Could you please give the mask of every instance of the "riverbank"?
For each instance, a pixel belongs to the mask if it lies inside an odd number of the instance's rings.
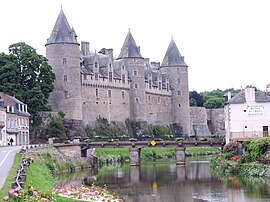
[[[270,158],[270,152],[269,148],[270,144],[270,138],[259,138],[250,141],[246,141],[242,143],[233,143],[225,145],[223,149],[223,153],[219,154],[215,158],[211,159],[210,164],[211,171],[217,176],[222,176],[220,177],[229,176],[246,176],[257,177],[270,178],[270,164],[269,166]],[[241,150],[241,155],[239,155],[239,149]],[[244,154],[242,151],[244,149]]]
[[[99,165],[103,165],[116,163],[120,163],[129,162],[130,155],[129,153],[129,149],[121,148],[99,148],[97,149],[96,150],[96,154],[99,160]],[[141,160],[144,161],[154,161],[160,159],[164,159],[175,158],[175,148],[145,148],[141,150]],[[212,147],[188,147],[185,152],[187,157],[188,156],[210,155],[214,155],[220,153],[220,149]]]
[[[63,155],[53,147],[43,147],[45,148],[40,148],[28,150],[24,150],[23,153],[17,155],[16,158],[19,163],[15,163],[13,167],[14,172],[9,173],[11,181],[7,181],[5,185],[9,189],[1,189],[2,194],[1,196],[4,201],[57,201],[61,202],[70,201],[112,201],[123,201],[122,199],[107,190],[106,188],[93,186],[91,187],[75,187],[65,186],[57,187],[57,182],[53,175],[56,173],[73,172],[80,169],[88,169],[93,166],[86,159],[76,158],[71,159]],[[26,181],[24,189],[10,189],[11,184],[13,181],[22,158],[32,159],[33,161],[28,168]]]

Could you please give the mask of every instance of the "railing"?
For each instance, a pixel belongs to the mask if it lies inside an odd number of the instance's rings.
[[[256,138],[269,137],[269,132],[267,131],[249,131],[247,132],[231,132],[230,135],[231,139],[247,139]]]

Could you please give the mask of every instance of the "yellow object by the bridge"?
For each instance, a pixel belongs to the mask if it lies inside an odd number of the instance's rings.
[[[154,140],[152,142],[151,140],[151,145],[154,146],[157,144]]]

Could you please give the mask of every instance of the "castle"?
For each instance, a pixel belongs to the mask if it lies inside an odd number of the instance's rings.
[[[173,39],[170,42],[162,63],[156,62],[150,62],[149,58],[144,58],[140,52],[140,47],[137,45],[129,29],[119,55],[115,57],[112,49],[103,49],[98,53],[90,51],[89,42],[84,42],[78,43],[75,29],[71,28],[62,9],[61,9],[51,34],[46,43],[46,56],[56,76],[54,86],[54,90],[49,97],[49,101],[53,108],[53,111],[64,111],[66,115],[65,118],[71,120],[81,122],[85,125],[94,126],[97,117],[103,117],[111,121],[115,121],[119,123],[125,123],[126,118],[135,122],[137,127],[142,130],[146,130],[148,124],[172,125],[176,134],[181,128],[182,134],[187,135],[191,134],[191,126],[189,100],[188,77],[188,68]]]

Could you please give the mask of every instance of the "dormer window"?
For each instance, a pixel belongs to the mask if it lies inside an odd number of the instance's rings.
[[[98,72],[95,72],[95,80],[98,80]]]
[[[134,84],[134,88],[138,89],[136,88],[138,88],[138,84],[136,84],[138,83]]]
[[[135,70],[134,69],[133,75],[136,76],[137,76],[138,72]]]
[[[98,66],[98,62],[95,62],[95,68],[99,67]]]
[[[66,64],[67,63],[67,59],[65,58],[63,58],[63,64]]]
[[[6,111],[9,112],[10,112],[10,108],[9,104],[6,108]]]
[[[67,75],[64,75],[64,80],[66,83],[67,79]]]
[[[109,81],[112,82],[112,72],[109,72]]]
[[[125,75],[122,75],[122,83],[125,84]]]
[[[14,106],[11,106],[11,112],[14,113]]]

